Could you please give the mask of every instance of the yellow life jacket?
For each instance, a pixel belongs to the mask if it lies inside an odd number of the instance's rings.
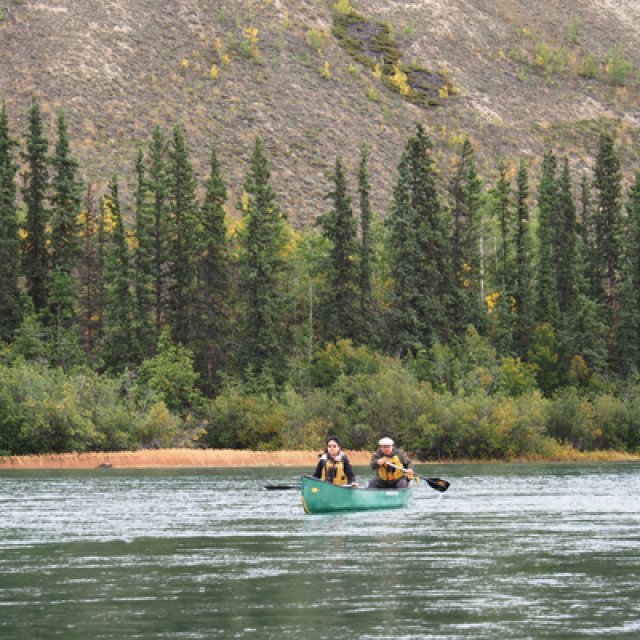
[[[341,453],[338,460],[334,460],[329,455],[324,454],[325,463],[322,468],[321,475],[321,480],[326,481],[331,480],[332,483],[338,485],[344,485],[348,483],[348,480],[344,469],[343,456]]]
[[[398,480],[407,474],[403,471],[404,466],[399,456],[395,453],[391,456],[383,456],[383,460],[400,468],[397,469],[384,465],[379,466],[377,472],[378,477],[384,481],[394,481]]]

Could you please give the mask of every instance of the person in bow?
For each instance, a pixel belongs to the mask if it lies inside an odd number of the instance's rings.
[[[349,485],[357,487],[358,485],[352,466],[347,456],[343,453],[341,444],[339,440],[336,436],[329,436],[326,441],[326,447],[325,451],[320,458],[313,476],[327,482],[338,485]]]
[[[379,440],[379,447],[372,457],[370,463],[370,468],[376,472],[376,477],[369,482],[369,488],[393,489],[407,488],[414,474],[410,460],[404,452],[395,448],[395,442],[389,437],[384,437]]]

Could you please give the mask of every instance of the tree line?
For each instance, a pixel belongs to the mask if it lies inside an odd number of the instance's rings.
[[[546,150],[533,194],[525,159],[513,177],[502,161],[491,185],[479,176],[472,144],[466,139],[446,180],[438,173],[428,132],[418,123],[403,148],[386,216],[375,215],[370,204],[369,150],[362,146],[354,188],[340,156],[327,179],[326,203],[313,228],[296,232],[277,203],[266,145],[256,137],[237,208],[239,221],[229,217],[228,187],[212,142],[207,180],[197,184],[183,127],[175,125],[167,135],[158,125],[133,159],[132,198],[122,198],[120,177],[112,175],[103,194],[81,180],[81,168],[73,156],[64,110],[59,111],[51,150],[38,101],[33,99],[22,141],[14,139],[4,104],[0,115],[0,374],[5,384],[0,400],[0,450],[11,452],[128,447],[160,442],[239,447],[317,446],[327,432],[340,428],[348,446],[368,446],[381,429],[405,437],[415,451],[438,456],[504,456],[547,450],[550,441],[585,447],[636,449],[640,440],[631,410],[640,358],[640,171],[628,192],[623,194],[622,169],[612,134],[602,131],[593,171],[574,180],[567,161]],[[499,418],[488,419],[498,405],[516,413],[524,402],[534,403],[531,428],[498,427]],[[573,398],[582,431],[576,436],[575,425],[555,429],[551,413],[560,398]],[[597,410],[606,396],[625,414],[607,439]],[[385,407],[365,407],[369,384],[387,399]],[[24,385],[42,390],[38,407],[21,396]],[[474,405],[484,417],[460,417]],[[45,416],[49,402],[65,415]],[[377,385],[396,389],[395,399]],[[473,436],[462,435],[467,421]]]

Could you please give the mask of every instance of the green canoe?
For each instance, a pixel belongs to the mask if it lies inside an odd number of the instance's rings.
[[[302,476],[302,505],[306,513],[311,514],[389,509],[403,508],[407,506],[412,493],[412,488],[398,489],[382,489],[354,488],[347,486],[334,485],[309,476]]]

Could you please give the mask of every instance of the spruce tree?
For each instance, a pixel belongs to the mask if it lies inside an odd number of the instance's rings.
[[[61,321],[66,329],[70,328],[74,310],[77,287],[77,270],[80,253],[80,226],[78,221],[82,203],[82,185],[78,178],[78,163],[71,155],[67,126],[64,111],[59,111],[57,121],[57,137],[54,156],[52,160],[53,174],[51,182],[50,215],[51,232],[50,237],[50,259],[52,291],[57,291],[56,299],[49,299],[52,317]]]
[[[554,331],[558,323],[557,285],[554,248],[555,223],[558,217],[558,203],[556,175],[557,165],[556,159],[552,151],[544,153],[538,196],[538,246],[536,319],[538,323],[546,322],[550,324]]]
[[[135,166],[136,181],[134,195],[134,210],[136,243],[134,257],[135,302],[134,323],[136,334],[136,343],[140,349],[139,360],[141,361],[152,356],[155,350],[156,336],[154,329],[154,285],[155,281],[154,270],[155,261],[154,256],[154,218],[150,200],[149,186],[147,183],[144,153],[142,149],[138,149]]]
[[[607,310],[609,327],[613,326],[616,307],[617,282],[620,258],[621,204],[622,177],[619,158],[615,149],[613,137],[607,133],[602,133],[594,173],[594,186],[596,193],[596,204],[594,215],[596,262],[596,276],[600,285],[600,302]]]
[[[93,186],[88,184],[85,194],[83,212],[81,218],[82,255],[81,256],[79,305],[82,310],[80,321],[80,328],[84,341],[84,347],[90,361],[94,359],[100,333],[101,316],[100,293],[102,286],[102,266],[99,259],[99,238],[100,216],[97,211]]]
[[[26,167],[23,176],[23,186],[22,191],[26,212],[23,253],[23,272],[25,276],[27,291],[32,300],[35,313],[40,313],[46,310],[48,302],[49,272],[49,259],[47,247],[47,226],[49,222],[49,215],[46,206],[49,176],[48,171],[48,142],[44,133],[41,110],[34,97],[29,112],[28,130],[25,141],[25,150],[21,156]]]
[[[134,362],[136,352],[133,323],[134,301],[131,288],[131,276],[129,252],[119,196],[117,178],[112,175],[104,202],[106,219],[111,228],[108,240],[105,258],[104,273],[106,303],[104,327],[105,338],[104,351],[104,361],[110,371],[121,372]]]
[[[620,364],[620,371],[627,376],[640,370],[640,171],[636,171],[635,180],[629,191],[626,205],[627,215],[626,233],[624,234],[622,266],[622,282],[620,288],[620,319],[616,339],[617,360]]]
[[[282,329],[282,311],[281,276],[283,269],[283,251],[286,240],[285,219],[277,204],[274,190],[270,183],[271,174],[268,160],[262,139],[257,137],[244,184],[245,197],[242,205],[244,221],[244,230],[240,239],[242,266],[240,289],[244,297],[243,304],[245,315],[240,360],[246,380],[254,376],[268,384],[268,379],[272,378],[279,383],[283,383],[286,376]]]
[[[453,299],[451,316],[455,334],[460,338],[464,337],[468,325],[472,324],[480,331],[485,330],[486,318],[481,289],[480,231],[479,216],[481,185],[476,168],[474,149],[469,140],[465,138],[450,188],[452,216],[451,265],[453,277]]]
[[[499,236],[496,260],[497,264],[496,285],[499,292],[494,329],[493,341],[499,354],[504,356],[513,354],[513,341],[512,327],[513,319],[513,307],[512,303],[514,286],[513,251],[513,216],[511,196],[511,186],[507,176],[506,167],[503,161],[499,162],[499,177],[494,190],[495,204],[494,215],[498,224]]]
[[[219,385],[221,373],[231,370],[230,364],[231,354],[230,342],[231,334],[230,322],[233,299],[230,272],[230,255],[224,206],[227,198],[227,188],[222,176],[215,145],[212,144],[210,159],[210,172],[206,182],[206,191],[200,213],[201,242],[199,250],[197,299],[194,347],[195,359],[195,366],[207,391],[211,392]]]
[[[365,344],[372,346],[377,343],[374,326],[374,308],[372,279],[375,260],[371,225],[372,221],[372,213],[370,201],[370,195],[371,187],[367,165],[369,153],[367,146],[362,146],[360,156],[358,179],[358,188],[360,199],[360,227],[361,231],[359,257],[359,280],[360,316],[359,341]]]
[[[446,342],[450,336],[451,283],[450,238],[437,191],[431,152],[431,143],[422,125],[418,123],[415,135],[409,138],[398,168],[398,178],[394,191],[394,201],[388,221],[391,259],[391,273],[393,288],[390,319],[391,345],[399,355],[405,355],[440,341]]]
[[[535,324],[534,316],[533,277],[531,266],[532,260],[529,208],[528,202],[529,192],[528,172],[525,161],[521,159],[517,179],[516,199],[515,256],[513,294],[514,300],[515,314],[513,334],[514,348],[516,353],[521,359],[525,359],[531,346]]]
[[[333,209],[318,218],[318,223],[322,226],[323,234],[329,242],[329,257],[327,267],[328,286],[327,297],[323,305],[325,321],[326,338],[330,340],[341,338],[356,340],[358,323],[359,305],[357,290],[358,266],[355,260],[357,254],[356,239],[356,225],[351,206],[351,199],[348,193],[345,171],[339,156],[335,164],[335,169],[332,176],[333,188],[326,197],[332,201]]]
[[[17,171],[13,150],[17,143],[10,135],[8,117],[4,102],[0,114],[0,341],[10,342],[21,321],[21,298],[19,286],[19,278],[21,274],[19,232],[19,227],[16,200],[16,185],[15,178]]]
[[[558,213],[557,230],[554,236],[556,244],[556,269],[558,308],[562,315],[571,314],[575,307],[575,298],[577,293],[576,276],[577,244],[578,240],[576,210],[572,192],[572,186],[568,159],[565,158],[563,168],[558,183]],[[563,319],[560,324],[564,324]]]
[[[147,186],[150,196],[150,226],[148,238],[151,258],[148,265],[153,279],[152,287],[153,297],[152,317],[154,328],[153,344],[155,348],[163,327],[166,301],[169,242],[168,205],[167,146],[165,138],[159,127],[155,126],[149,148],[149,164],[147,174]]]
[[[188,347],[192,335],[192,322],[198,251],[196,244],[196,184],[189,156],[189,151],[182,127],[176,125],[173,130],[172,140],[169,149],[168,184],[169,216],[169,267],[168,314],[174,340]]]

